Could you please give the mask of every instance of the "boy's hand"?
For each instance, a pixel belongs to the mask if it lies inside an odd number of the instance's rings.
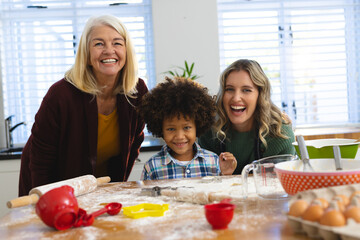
[[[224,175],[231,175],[234,171],[235,170],[237,165],[237,161],[233,154],[229,152],[224,152],[219,155],[219,162],[221,173]]]

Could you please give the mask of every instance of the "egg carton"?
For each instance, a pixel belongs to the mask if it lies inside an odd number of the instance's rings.
[[[348,219],[347,225],[340,227],[331,227],[319,224],[320,223],[304,220],[300,217],[288,216],[288,222],[291,227],[295,233],[306,234],[310,237],[315,239],[334,240],[360,240],[360,224],[355,222],[353,219]],[[300,192],[295,195],[291,198],[289,202],[289,207],[295,201],[301,199],[307,201],[308,203],[312,202],[315,198],[323,198],[330,202],[336,195],[342,194],[350,197],[352,193],[356,191],[360,191],[360,184],[354,184],[350,185],[344,185],[340,186],[317,189]]]

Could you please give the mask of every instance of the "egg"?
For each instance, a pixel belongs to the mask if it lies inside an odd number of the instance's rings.
[[[350,202],[350,198],[348,196],[341,194],[338,195],[336,195],[335,198],[339,198],[343,200],[342,201],[343,203],[345,208]]]
[[[324,209],[328,208],[329,204],[329,203],[326,199],[322,198],[315,198],[317,199],[313,200],[313,203],[317,202],[317,203],[321,204],[321,205]]]
[[[305,220],[315,222],[319,222],[320,220],[320,219],[324,213],[324,209],[322,205],[321,206],[321,202],[320,204],[311,204],[305,211],[302,215],[302,218]]]
[[[349,206],[348,205],[344,213],[344,214],[347,220],[348,219],[350,218],[353,219],[357,222],[360,223],[360,194],[355,194],[351,199]]]
[[[309,205],[307,201],[303,200],[299,199],[301,200],[297,200],[292,203],[289,209],[288,215],[296,217],[300,217],[305,211],[308,207]]]
[[[344,215],[342,210],[340,210],[340,206],[344,207],[344,206],[340,204],[344,204],[343,203],[339,198],[341,197],[335,197],[329,204],[329,206],[321,217],[319,222],[321,225],[332,226],[344,226],[346,223],[346,219]]]
[[[334,197],[332,201],[333,204],[336,205],[337,209],[341,212],[343,212],[345,209],[346,205],[345,205],[343,197],[342,197],[339,195],[338,195]]]
[[[326,210],[320,219],[319,223],[322,225],[331,226],[344,226],[346,223],[346,219],[344,215],[338,210],[330,208]]]
[[[349,205],[360,207],[360,193],[359,195],[355,195],[352,197]]]
[[[352,193],[350,197],[350,202],[354,196],[360,196],[360,191],[356,191]]]
[[[348,219],[350,218],[355,220],[356,222],[360,223],[360,207],[355,206],[351,205],[347,207],[344,213],[345,218]]]

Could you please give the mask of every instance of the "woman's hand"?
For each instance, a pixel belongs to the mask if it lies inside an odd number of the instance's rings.
[[[231,175],[234,171],[235,170],[237,165],[237,161],[233,154],[229,152],[224,152],[219,155],[219,162],[221,173],[224,175]]]

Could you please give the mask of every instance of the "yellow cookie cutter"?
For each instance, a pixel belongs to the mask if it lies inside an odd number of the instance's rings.
[[[150,216],[153,217],[159,217],[164,215],[164,212],[168,210],[168,208],[169,204],[157,204],[145,203],[127,207],[123,207],[123,214],[129,217],[136,219]]]

